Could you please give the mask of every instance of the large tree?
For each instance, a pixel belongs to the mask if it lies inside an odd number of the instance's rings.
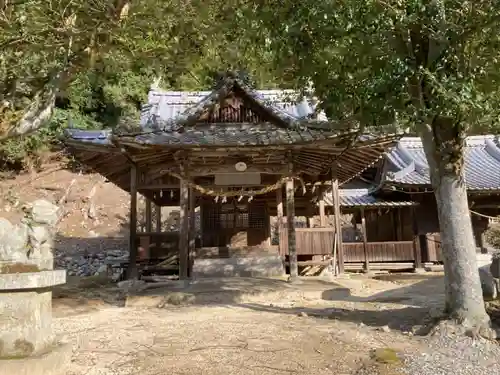
[[[262,45],[274,52],[275,62],[283,77],[301,87],[312,83],[323,107],[332,119],[354,119],[365,125],[382,125],[390,123],[405,126],[409,124],[422,139],[429,166],[429,173],[436,199],[441,230],[446,286],[446,312],[448,316],[469,327],[483,327],[488,325],[489,319],[485,310],[475,256],[475,247],[464,179],[464,140],[471,126],[486,128],[496,125],[499,116],[500,26],[500,3],[494,0],[405,0],[275,1],[261,0],[256,8],[253,2],[246,2],[239,15],[238,23],[248,25],[249,37],[259,36]]]
[[[151,79],[152,75],[161,76],[166,85],[189,81],[186,77],[195,75],[192,70],[209,70],[209,64],[200,64],[200,59],[216,55],[212,61],[236,61],[239,54],[224,47],[232,37],[231,31],[223,28],[224,20],[230,18],[229,8],[224,1],[182,0],[157,1],[151,0],[60,0],[56,1],[36,0],[18,1],[0,0],[0,128],[0,140],[35,131],[50,118],[57,97],[65,94],[71,83],[102,84],[108,77],[114,80],[122,74],[122,86],[126,86],[129,79],[136,86],[137,78]]]

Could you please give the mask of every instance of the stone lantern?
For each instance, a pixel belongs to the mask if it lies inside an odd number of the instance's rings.
[[[59,219],[59,208],[46,200],[37,200],[25,208],[25,217],[19,225],[13,225],[7,220],[0,217],[0,375],[14,374],[19,375],[49,375],[65,373],[65,365],[69,362],[71,351],[68,345],[63,345],[57,342],[52,331],[52,287],[66,282],[66,270],[53,270],[53,230]]]

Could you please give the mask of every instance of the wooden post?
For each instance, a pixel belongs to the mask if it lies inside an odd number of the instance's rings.
[[[189,250],[189,188],[185,180],[180,180],[180,222],[179,245],[179,278],[183,280],[187,279],[188,275],[188,270],[189,262],[188,258]]]
[[[145,219],[146,223],[145,224],[145,228],[146,232],[152,232],[152,203],[150,199],[148,198],[146,198],[145,207]]]
[[[288,239],[289,264],[290,266],[290,275],[289,282],[293,283],[298,281],[298,271],[297,254],[296,243],[295,220],[295,213],[294,190],[294,183],[293,178],[289,178],[286,182],[286,198]]]
[[[307,211],[308,218],[307,219],[308,223],[307,224],[309,228],[314,228],[314,219],[316,212],[315,208],[312,204],[311,206],[308,206]]]
[[[189,265],[188,276],[191,276],[191,272],[195,254],[196,226],[195,205],[196,207],[195,200],[195,192],[193,188],[189,188],[189,255]]]
[[[277,230],[279,245],[279,252],[281,256],[285,257],[286,255],[284,245],[280,242],[281,237],[283,222],[283,203],[282,198],[283,190],[281,186],[280,188],[276,190],[276,194],[277,214]]]
[[[162,206],[155,204],[156,218],[155,229],[156,233],[161,233],[162,231]]]
[[[422,264],[422,253],[421,248],[418,231],[418,226],[416,218],[415,209],[413,206],[411,209],[413,233],[413,245],[415,261],[415,269],[421,269],[423,265]]]
[[[322,227],[322,228],[326,227],[326,223],[325,206],[325,202],[322,196],[319,201],[319,207],[320,223],[320,227]]]
[[[397,207],[396,210],[396,220],[395,224],[396,228],[396,240],[399,241],[403,241],[403,237],[402,226],[403,221],[402,220],[401,207]]]
[[[126,275],[126,279],[137,279],[138,277],[137,260],[138,250],[136,238],[137,238],[137,173],[137,169],[136,165],[132,164],[130,171],[130,202],[129,225],[129,262]]]
[[[364,253],[365,265],[364,263],[365,272],[369,272],[370,270],[369,260],[368,253],[367,242],[366,225],[365,212],[363,208],[361,210],[361,228],[363,239],[363,247]]]
[[[343,251],[342,230],[340,218],[341,213],[340,206],[339,187],[338,180],[335,175],[332,181],[332,196],[334,208],[335,222],[335,232],[337,248],[337,255],[338,269],[340,274],[344,273],[344,260]]]

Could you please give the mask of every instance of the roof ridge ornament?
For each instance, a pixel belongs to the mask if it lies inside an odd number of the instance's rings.
[[[409,173],[412,171],[415,171],[420,174],[427,174],[429,170],[428,166],[422,163],[417,160],[415,160],[407,150],[405,146],[403,146],[401,142],[398,144],[396,148],[398,151],[402,160],[406,163],[408,168],[404,168],[405,172],[406,170],[408,171],[404,174]]]

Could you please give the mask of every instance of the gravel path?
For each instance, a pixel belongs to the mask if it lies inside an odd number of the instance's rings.
[[[453,337],[438,335],[428,341],[428,350],[418,355],[407,355],[404,361],[406,365],[405,373],[409,375],[486,375],[500,374],[500,346],[496,343],[485,340],[474,340],[468,337],[460,336]]]
[[[74,352],[71,368],[67,371],[67,375],[126,375],[187,374],[213,375],[238,374],[261,375],[292,374],[345,375],[352,374],[363,360],[367,360],[371,349],[395,342],[404,346],[404,342],[394,334],[360,329],[354,324],[286,314],[282,315],[231,307],[183,307],[170,310],[157,309],[141,310],[130,308],[112,308],[81,316],[55,319],[56,330],[64,340],[73,344]]]

